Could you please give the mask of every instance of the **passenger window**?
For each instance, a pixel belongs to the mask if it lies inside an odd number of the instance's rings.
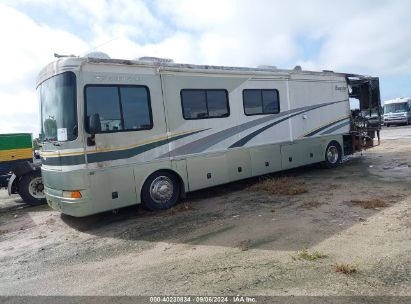
[[[218,89],[185,89],[181,91],[181,97],[183,116],[186,120],[192,119],[218,118],[230,116],[229,115],[228,94],[226,90]]]
[[[279,102],[279,95],[278,90],[272,89],[244,89],[243,92],[243,99],[244,113],[247,115],[253,115],[272,114],[279,113],[280,109]]]
[[[140,86],[96,86],[88,85],[85,90],[86,120],[86,130],[88,131],[88,124],[90,116],[98,114],[101,126],[101,133],[123,131],[150,129],[152,128],[152,120],[149,93],[148,88]]]
[[[124,125],[124,129],[128,130],[149,129],[153,126],[152,125],[150,111],[148,100],[148,93],[146,87],[121,87],[120,90],[121,102],[123,115]]]

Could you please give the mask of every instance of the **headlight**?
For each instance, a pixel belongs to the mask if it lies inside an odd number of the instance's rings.
[[[63,197],[66,198],[70,198],[77,199],[82,197],[81,193],[79,192],[81,191],[63,191]]]

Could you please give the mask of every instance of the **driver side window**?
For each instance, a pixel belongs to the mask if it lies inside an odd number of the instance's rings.
[[[92,116],[98,117],[101,127],[99,133],[104,133],[139,130],[147,130],[153,127],[149,93],[148,88],[143,86],[111,85],[88,85],[85,89],[86,126],[86,131],[89,131],[88,122]]]

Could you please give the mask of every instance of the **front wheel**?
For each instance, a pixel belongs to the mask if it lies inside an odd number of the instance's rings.
[[[42,204],[46,202],[44,191],[44,186],[42,181],[41,172],[40,170],[36,171],[33,171],[29,173],[24,175],[20,180],[18,184],[18,193],[22,198],[24,202],[30,205],[37,205]]]
[[[141,196],[143,204],[146,208],[153,211],[156,210],[162,210],[170,208],[176,204],[180,196],[180,184],[178,179],[175,174],[167,171],[159,171],[152,174],[145,182],[142,189]]]
[[[337,141],[333,141],[328,144],[328,145],[325,152],[325,163],[326,167],[330,168],[334,168],[338,166],[341,162],[342,158],[342,150],[340,145]]]

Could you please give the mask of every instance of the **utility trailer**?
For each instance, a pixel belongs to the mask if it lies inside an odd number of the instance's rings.
[[[374,138],[379,139],[380,125],[373,125],[363,113],[380,105],[378,78],[328,71],[315,72],[302,70],[298,67],[292,70],[282,70],[268,66],[253,68],[178,64],[166,59],[144,58],[137,60],[119,60],[101,56],[71,57],[60,57],[42,70],[37,78],[37,88],[41,106],[41,150],[42,172],[47,202],[51,207],[63,213],[79,217],[141,203],[150,210],[169,209],[187,192],[314,163],[324,162],[330,169],[338,166],[343,156],[374,146]],[[358,98],[361,111],[351,112],[349,98]]]
[[[41,168],[41,161],[33,159],[32,136],[30,133],[15,133],[13,134],[0,134],[0,188],[7,187],[9,195],[16,193],[18,193],[26,203],[33,205],[45,203],[44,187],[42,182],[40,166]]]

